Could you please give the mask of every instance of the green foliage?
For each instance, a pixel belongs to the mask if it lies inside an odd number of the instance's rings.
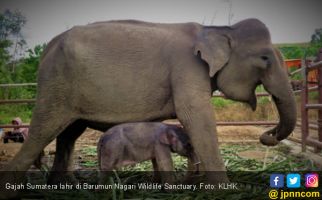
[[[37,78],[37,74],[39,62],[41,54],[45,47],[44,43],[43,45],[38,45],[32,49],[27,50],[28,56],[16,62],[16,69],[14,73],[13,73],[8,69],[7,65],[0,61],[0,71],[2,75],[0,78],[0,84],[9,83],[29,83],[36,82]],[[29,98],[34,98],[36,93],[36,87],[23,87],[19,88],[0,88],[0,99],[8,99]]]
[[[23,60],[20,65],[19,67],[20,71],[17,73],[19,73],[19,77],[21,80],[21,82],[28,82],[26,83],[36,82],[37,78],[37,74],[39,62],[41,55],[46,46],[45,44],[41,45],[37,45],[33,48],[35,49],[29,49],[27,50],[28,54],[28,57],[24,59]]]
[[[223,107],[225,107],[229,105],[234,103],[234,101],[222,98],[223,97],[212,97],[211,100],[212,105],[218,108]]]
[[[30,121],[32,114],[32,110],[34,106],[35,105],[16,105],[10,104],[12,105],[0,105],[0,124],[10,124],[12,119],[19,116],[25,124],[26,123],[30,122]]]
[[[81,152],[82,153],[89,156],[96,156],[97,154],[97,147],[95,146],[89,146],[87,147],[82,149]]]
[[[315,47],[320,48],[322,47],[322,28],[318,28],[320,29],[316,29],[314,34],[311,37],[311,45]]]
[[[0,13],[0,38],[1,40],[6,39],[12,35],[17,35],[21,36],[21,30],[23,26],[24,26],[26,22],[26,18],[18,11],[17,10],[13,12],[7,9],[2,13]]]
[[[7,77],[5,81],[2,81],[0,78],[0,83],[32,83],[37,81],[37,74],[39,62],[42,53],[46,46],[45,44],[41,45],[36,45],[33,49],[29,49],[26,51],[28,54],[27,56],[15,62],[15,72],[10,72],[7,67],[0,68],[0,70],[2,69],[4,73],[5,77]],[[10,63],[6,65],[10,65],[12,63]]]
[[[318,28],[320,29],[316,29],[314,33],[312,34],[310,43],[303,45],[284,45],[279,47],[280,50],[283,54],[286,60],[287,59],[300,59],[305,57],[305,56],[309,57],[312,56],[316,56],[316,55],[320,48],[322,48],[322,28]]]
[[[97,167],[98,165],[98,161],[96,160],[90,160],[86,161],[81,161],[81,165],[85,167]]]
[[[257,98],[257,102],[259,105],[264,104],[262,105],[272,103],[271,99],[269,98],[271,97],[259,97],[261,98]]]
[[[220,97],[212,97],[211,100],[212,105],[216,108],[224,108],[232,104],[234,104],[238,103],[238,102],[227,99]],[[265,104],[270,102],[268,97],[260,97],[262,98],[257,98],[259,104]],[[266,91],[262,85],[258,85],[255,91],[257,93],[267,92]]]
[[[266,92],[266,91],[263,86],[264,85],[260,85],[256,87],[255,92]]]
[[[16,67],[15,63],[18,56],[22,56],[24,48],[26,44],[23,36],[21,31],[23,27],[26,23],[26,18],[18,11],[13,12],[9,10],[6,10],[2,13],[0,13],[0,58],[1,72],[3,73],[14,72]],[[8,76],[6,76],[6,79],[0,81],[9,81]]]
[[[26,18],[18,11],[13,11],[7,10],[0,14],[0,84],[17,83],[27,83],[36,82],[38,66],[41,55],[45,47],[45,44],[36,46],[32,49],[29,49],[23,54],[24,58],[19,55],[19,51],[24,51],[26,43],[25,42],[21,31],[26,22]],[[19,116],[25,121],[30,121],[32,110],[34,105],[9,105],[0,105],[0,123],[9,123],[13,117]],[[0,87],[0,99],[30,99],[35,98],[36,92],[36,87],[22,87],[6,88]]]
[[[285,59],[294,59],[303,58],[305,54],[306,47],[304,47],[296,45],[291,45],[287,46],[279,47],[279,49],[282,53],[284,55]]]
[[[7,63],[5,62],[8,62],[11,56],[10,55],[7,49],[8,48],[12,45],[12,42],[9,40],[0,40],[0,64],[3,65]]]
[[[18,55],[19,47],[22,51],[26,45],[21,31],[23,27],[26,23],[26,18],[18,11],[13,11],[7,10],[0,14],[0,73],[1,71],[0,83],[8,83],[31,82],[36,82],[36,74],[39,62],[40,57],[46,45],[38,45],[33,48],[26,51],[27,55],[22,58],[18,59]]]
[[[14,74],[14,69],[16,65],[16,61],[14,61],[15,55],[17,53],[18,47],[22,47],[25,43],[21,31],[22,27],[25,25],[26,21],[25,17],[21,13],[17,11],[13,12],[9,10],[6,10],[2,13],[0,13],[0,73],[1,71],[0,83],[10,83],[14,81],[13,78],[17,74]]]
[[[268,148],[264,146],[254,145],[225,145],[221,146],[221,153],[225,161],[227,169],[230,171],[260,171],[265,170],[288,171],[294,171],[315,170],[319,167],[314,164],[308,159],[305,159],[299,155],[298,156],[289,154],[289,147],[281,144],[273,148],[268,149]],[[263,152],[270,153],[270,156],[260,159],[253,159],[241,157],[237,153],[252,150],[258,152]]]

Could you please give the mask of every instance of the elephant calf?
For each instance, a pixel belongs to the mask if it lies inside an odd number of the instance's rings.
[[[158,181],[167,182],[173,182],[173,177],[170,172],[174,170],[170,152],[174,152],[186,157],[194,161],[196,157],[194,156],[193,149],[188,136],[183,130],[184,129],[173,125],[168,125],[156,122],[144,122],[140,123],[128,123],[115,126],[103,134],[98,143],[98,156],[100,172],[100,183],[105,184],[110,172],[115,169],[128,165],[134,164],[151,159],[152,161],[155,175]],[[162,174],[158,173],[162,171],[164,172]]]

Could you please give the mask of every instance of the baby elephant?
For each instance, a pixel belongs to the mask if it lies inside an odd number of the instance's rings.
[[[173,175],[170,173],[174,170],[170,152],[174,152],[186,157],[194,161],[196,157],[193,151],[192,145],[190,143],[188,135],[180,127],[156,122],[143,122],[141,123],[129,123],[118,125],[113,127],[103,134],[98,143],[98,156],[100,172],[100,183],[102,184],[106,183],[109,174],[113,169],[117,169],[123,166],[134,164],[151,159],[152,161],[155,175],[158,181],[167,182],[173,182]]]

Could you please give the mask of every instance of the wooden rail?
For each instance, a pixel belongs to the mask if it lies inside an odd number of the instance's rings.
[[[7,99],[9,100],[0,100],[0,104],[19,104],[23,103],[21,104],[27,103],[27,104],[31,103],[35,103],[36,101],[36,99],[9,99],[11,100]]]
[[[26,128],[30,126],[29,124],[15,125],[10,124],[6,124],[4,125],[0,125],[0,128]]]
[[[312,70],[322,67],[322,61],[319,61],[319,62],[308,64],[307,68],[309,69],[307,70]]]
[[[16,83],[12,84],[0,84],[0,87],[5,87],[3,88],[10,87],[14,87],[29,86],[37,86],[37,83]]]
[[[37,101],[34,99],[3,99],[1,100],[0,101],[0,105],[3,104],[23,104],[28,103],[26,104],[34,103]],[[12,84],[0,84],[0,88],[4,88],[17,87],[36,86],[37,86],[37,83],[16,83]]]
[[[300,68],[290,73],[290,75],[293,75],[301,72],[302,70],[302,68]]]

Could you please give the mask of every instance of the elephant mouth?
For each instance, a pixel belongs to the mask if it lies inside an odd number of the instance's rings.
[[[250,106],[253,111],[256,111],[257,105],[257,99],[255,93],[253,93],[253,94],[249,100],[247,101],[249,102],[247,102],[249,106]]]
[[[252,90],[251,96],[250,97],[248,101],[247,102],[250,107],[251,107],[252,111],[256,111],[257,105],[256,89],[258,86],[262,85],[262,82],[260,81],[258,81],[255,85],[253,89]]]

